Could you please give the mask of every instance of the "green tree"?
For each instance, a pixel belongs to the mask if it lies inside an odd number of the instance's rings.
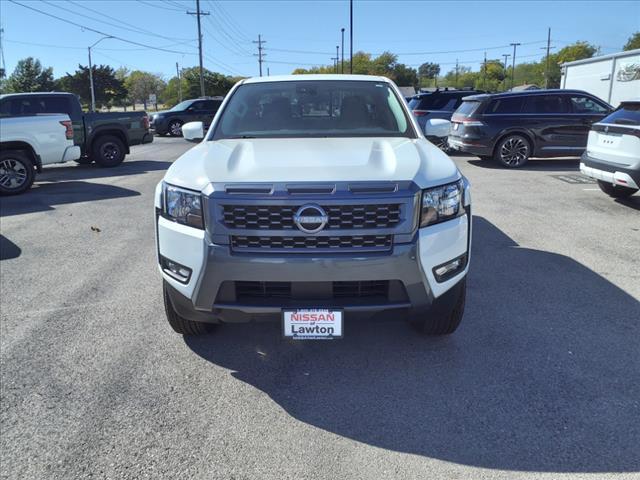
[[[624,51],[627,51],[635,49],[640,49],[640,31],[633,34],[632,34],[623,48]]]
[[[205,95],[210,96],[222,96],[226,95],[236,82],[243,77],[231,77],[204,69],[203,73],[205,88]],[[199,67],[191,67],[182,70],[181,80],[182,94],[183,99],[197,98],[201,96],[200,88],[199,71]],[[167,82],[165,87],[162,92],[162,98],[166,106],[172,106],[178,103],[179,99],[179,85],[178,78],[174,76]]]
[[[359,51],[353,55],[353,73],[385,76],[393,80],[400,86],[418,86],[418,78],[416,70],[403,64],[397,63],[397,55],[387,52],[383,53],[377,57],[373,58],[371,54]],[[307,68],[298,68],[293,71],[293,74],[331,74],[335,73],[335,67],[332,65],[326,65]],[[350,62],[345,62],[345,71],[349,71],[350,66]]]
[[[145,111],[147,108],[147,102],[151,94],[155,94],[157,98],[164,89],[165,84],[160,75],[136,70],[127,75],[124,83],[129,95],[129,99],[135,103],[137,101],[143,103]],[[157,107],[157,99],[156,101],[156,109]]]
[[[9,92],[25,92],[50,91],[55,88],[55,84],[53,76],[53,70],[51,67],[43,68],[40,61],[31,57],[19,60],[13,73],[9,76],[3,89]]]
[[[418,75],[420,79],[434,80],[434,87],[436,82],[435,81],[440,73],[440,65],[435,63],[427,62],[419,66],[418,71]]]
[[[107,107],[111,107],[115,105],[123,105],[127,97],[127,91],[122,81],[116,78],[114,69],[107,65],[93,65],[92,70],[96,103],[97,108]],[[79,96],[81,101],[86,106],[90,106],[91,100],[89,74],[89,70],[87,66],[78,65],[78,69],[72,74],[68,73],[58,81],[63,91],[74,93]]]

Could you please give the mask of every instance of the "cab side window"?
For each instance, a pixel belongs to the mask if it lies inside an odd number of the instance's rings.
[[[592,114],[602,114],[607,112],[607,109],[589,97],[578,95],[570,97],[570,101],[573,113]]]

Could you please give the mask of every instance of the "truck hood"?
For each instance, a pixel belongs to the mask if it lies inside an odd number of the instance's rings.
[[[425,139],[391,138],[301,138],[297,139],[230,139],[202,142],[179,157],[167,171],[164,180],[174,185],[195,190],[201,190],[211,183],[310,182],[362,181],[414,181],[419,187],[424,188],[455,181],[460,177],[457,167],[448,156]]]

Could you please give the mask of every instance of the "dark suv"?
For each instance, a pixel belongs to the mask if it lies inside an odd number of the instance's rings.
[[[186,100],[179,103],[169,110],[157,112],[151,116],[151,127],[157,134],[162,135],[181,136],[182,132],[181,128],[183,124],[190,122],[199,121],[203,122],[205,129],[209,127],[222,102],[223,97],[208,97],[196,99]]]
[[[462,99],[466,96],[480,94],[485,92],[477,90],[450,90],[446,88],[442,90],[438,89],[434,91],[421,93],[414,96],[409,100],[409,106],[417,120],[423,132],[424,132],[426,121],[433,118],[450,120],[453,113],[462,103]]]
[[[453,115],[448,141],[450,146],[455,149],[477,155],[483,159],[494,159],[507,167],[519,167],[525,164],[530,157],[580,156],[586,148],[588,134],[592,124],[601,120],[614,109],[607,103],[584,91],[556,89],[469,96],[465,98],[463,103]]]

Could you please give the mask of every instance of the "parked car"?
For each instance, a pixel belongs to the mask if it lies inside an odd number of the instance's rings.
[[[483,159],[494,159],[506,167],[514,168],[523,166],[530,157],[578,156],[583,153],[587,143],[588,133],[592,124],[601,120],[614,109],[603,101],[583,91],[554,89],[479,95],[467,97],[453,115],[448,143],[454,149],[477,155]]]
[[[182,136],[182,125],[189,122],[198,121],[202,121],[206,129],[210,125],[222,102],[223,97],[209,97],[187,100],[179,103],[169,110],[159,112],[152,114],[151,121],[151,126],[155,133],[161,135]]]
[[[21,193],[29,189],[33,183],[36,173],[41,171],[44,165],[55,163],[62,163],[80,158],[81,150],[79,146],[74,145],[72,122],[67,114],[52,114],[39,116],[26,116],[7,118],[0,118],[0,195],[12,195]]]
[[[372,315],[385,312],[397,318],[408,318],[420,331],[432,334],[452,334],[463,317],[471,237],[470,186],[451,159],[425,139],[397,87],[388,78],[374,76],[318,75],[248,78],[235,85],[206,135],[201,121],[184,125],[185,139],[200,142],[175,161],[157,186],[155,198],[158,261],[163,280],[164,302],[168,321],[176,332],[189,335],[204,333],[212,323],[249,321],[255,318],[280,318],[285,338],[340,338],[353,315]],[[358,335],[358,322],[349,325],[349,335]]]
[[[68,115],[72,122],[75,145],[80,147],[82,155],[76,162],[86,164],[94,162],[103,167],[113,167],[122,163],[130,151],[129,147],[134,145],[153,142],[153,136],[149,129],[149,118],[145,112],[112,112],[106,113],[96,112],[84,113],[79,100],[77,96],[71,93],[55,92],[35,92],[0,95],[0,117],[9,117],[55,113]]]
[[[484,91],[468,89],[456,90],[445,88],[418,94],[412,97],[409,102],[409,106],[413,113],[423,133],[427,135],[427,139],[445,151],[449,151],[449,148],[446,137],[434,137],[427,134],[426,130],[427,121],[431,119],[439,119],[450,120],[454,112],[462,103],[462,99],[467,96],[483,93]]]
[[[582,157],[580,167],[582,173],[596,180],[601,190],[608,195],[615,198],[625,198],[639,191],[640,185],[640,100],[623,102],[617,110],[598,123],[594,124],[589,134],[587,148]]]

